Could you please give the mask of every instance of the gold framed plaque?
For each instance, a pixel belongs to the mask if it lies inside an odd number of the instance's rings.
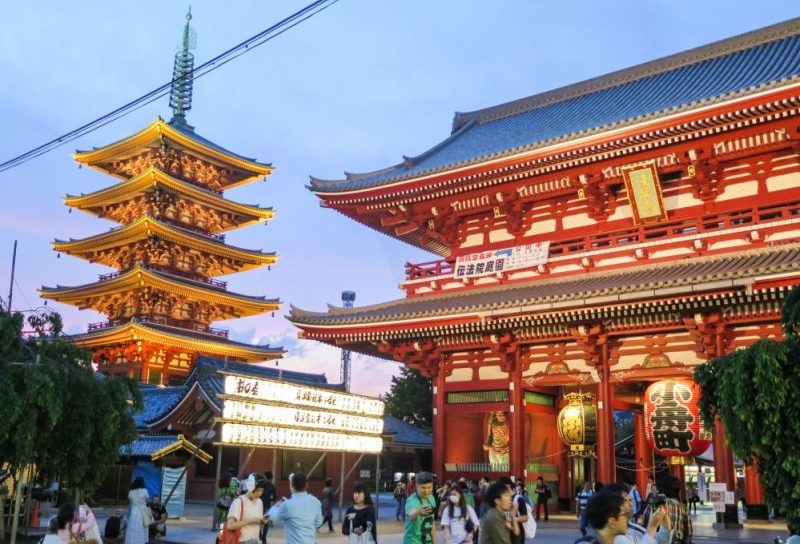
[[[634,224],[640,224],[656,222],[667,219],[667,212],[664,206],[661,185],[658,175],[655,160],[632,165],[624,166],[620,168],[632,209]]]

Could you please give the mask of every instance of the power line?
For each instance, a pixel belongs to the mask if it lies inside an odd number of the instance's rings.
[[[169,94],[171,87],[190,78],[199,78],[223,66],[231,61],[280,35],[338,2],[340,0],[317,0],[266,29],[234,46],[191,70],[180,78],[171,80],[126,104],[73,130],[0,164],[0,172],[6,171],[47,153],[76,139],[92,132]]]

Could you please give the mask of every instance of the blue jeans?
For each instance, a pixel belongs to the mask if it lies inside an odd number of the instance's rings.
[[[405,497],[401,497],[397,500],[396,519],[405,520],[405,506],[407,498]]]
[[[586,514],[586,510],[582,511],[580,515],[579,528],[583,536],[586,536],[588,532],[587,530],[588,526],[588,520]]]

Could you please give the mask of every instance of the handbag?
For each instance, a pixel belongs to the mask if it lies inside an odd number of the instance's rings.
[[[372,531],[371,533],[372,526],[372,522],[367,522],[367,526],[364,532],[360,535],[356,535],[353,531],[353,520],[350,520],[350,527],[348,544],[375,544],[375,543],[372,537]]]
[[[149,527],[156,522],[153,516],[150,508],[146,505],[140,505],[139,507],[141,511],[142,519],[144,527]]]
[[[228,529],[228,518],[226,518],[219,540],[219,544],[238,544],[241,538],[242,531],[241,528],[237,529]],[[240,511],[239,520],[241,520],[243,516],[243,501],[240,501]]]

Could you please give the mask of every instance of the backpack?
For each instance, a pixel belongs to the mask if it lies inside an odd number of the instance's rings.
[[[106,522],[104,530],[104,539],[115,539],[120,537],[121,529],[121,520],[120,516],[113,515],[109,517]]]

